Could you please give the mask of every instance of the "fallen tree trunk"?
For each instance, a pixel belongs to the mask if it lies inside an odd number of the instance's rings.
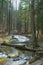
[[[8,44],[5,43],[1,45],[13,47],[18,49],[23,50],[34,52],[39,51],[43,51],[43,49],[35,49],[28,47],[24,44],[25,45],[20,44],[22,45],[16,44],[12,45],[14,44]]]

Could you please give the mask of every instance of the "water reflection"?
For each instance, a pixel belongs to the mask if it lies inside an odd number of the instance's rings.
[[[3,50],[2,53],[3,54],[3,51],[4,53],[7,54],[8,61],[4,63],[6,63],[6,65],[12,65],[12,64],[15,65],[16,62],[16,65],[18,65],[22,63],[22,64],[25,63],[27,59],[32,59],[32,55],[34,53],[28,52],[28,51],[22,51],[22,50],[19,50],[12,47],[8,47],[8,46],[2,46],[0,47],[0,50]],[[6,57],[6,55],[3,56]],[[11,64],[11,62],[13,63]],[[1,60],[1,57],[0,60]],[[1,52],[0,53],[1,53]],[[0,55],[1,56],[1,55]],[[3,57],[2,57],[3,58]],[[4,65],[5,65],[5,64]]]

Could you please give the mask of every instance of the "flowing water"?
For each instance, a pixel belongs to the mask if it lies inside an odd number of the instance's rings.
[[[12,47],[5,46],[1,46],[0,49],[0,65],[17,65],[21,64],[26,63],[26,60],[29,59],[29,60],[33,58],[32,57],[33,53],[28,51],[19,50]],[[6,59],[8,60],[1,60],[3,59],[7,58]],[[3,61],[4,61],[4,62],[3,63]]]
[[[25,50],[18,50],[18,49],[16,49],[15,47],[9,47],[9,46],[0,46],[0,65],[26,65],[30,63],[27,63],[27,60],[29,60],[33,58],[33,55],[34,53],[33,52],[30,52]],[[25,43],[26,44],[26,43]],[[28,44],[28,43],[27,44]],[[29,62],[29,61],[28,61]],[[27,64],[26,63],[27,63]]]

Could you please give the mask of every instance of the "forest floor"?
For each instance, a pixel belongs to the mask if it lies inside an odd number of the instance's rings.
[[[31,64],[29,65],[43,65],[43,57],[38,60]],[[41,49],[43,49],[43,38],[39,39],[38,42],[39,44]]]
[[[40,59],[29,65],[42,65],[43,61],[43,58]]]

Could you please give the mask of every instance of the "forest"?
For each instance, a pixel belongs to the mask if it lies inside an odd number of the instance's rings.
[[[37,60],[38,61],[40,57],[40,61],[39,62],[36,62],[37,63],[37,65],[43,65],[43,0],[0,0],[0,63],[1,65],[15,65],[15,61],[19,59],[21,60],[21,58],[22,58],[23,61],[26,63],[28,63],[28,61],[30,61],[30,63],[29,64],[23,64],[23,65],[36,65],[34,61],[36,61]],[[7,61],[8,60],[8,58],[12,58],[13,60],[15,60],[14,62],[14,64],[7,64],[5,63],[3,64],[3,62],[5,62],[6,61],[7,62],[9,63],[11,62],[13,63],[13,61],[9,59],[9,62]],[[15,56],[16,54],[14,54],[17,50],[20,52],[19,53],[16,57]],[[3,58],[3,57],[1,57],[1,55],[3,56],[3,54],[7,55],[7,60],[6,60],[6,57]],[[27,61],[25,62],[24,59],[26,55],[26,59],[25,60]],[[30,55],[32,56],[32,59],[30,58]],[[13,53],[12,50],[15,51],[15,52]],[[29,57],[29,59],[27,59],[27,56]],[[17,65],[22,65],[22,64],[17,64]],[[5,52],[4,54],[3,52]],[[24,54],[24,56],[22,54]],[[22,57],[24,57],[23,59]],[[21,55],[21,58],[20,58]],[[5,50],[5,49],[7,49]],[[31,53],[29,54],[29,53]],[[19,57],[18,56],[19,55]],[[22,63],[22,61],[21,62]],[[18,63],[20,63],[18,62]],[[14,48],[14,49],[13,49]],[[19,49],[19,50],[18,50]],[[18,52],[17,52],[18,53]],[[27,60],[26,60],[27,59]],[[5,61],[4,60],[5,60]],[[2,61],[2,62],[1,62]],[[33,63],[33,64],[32,64]]]

